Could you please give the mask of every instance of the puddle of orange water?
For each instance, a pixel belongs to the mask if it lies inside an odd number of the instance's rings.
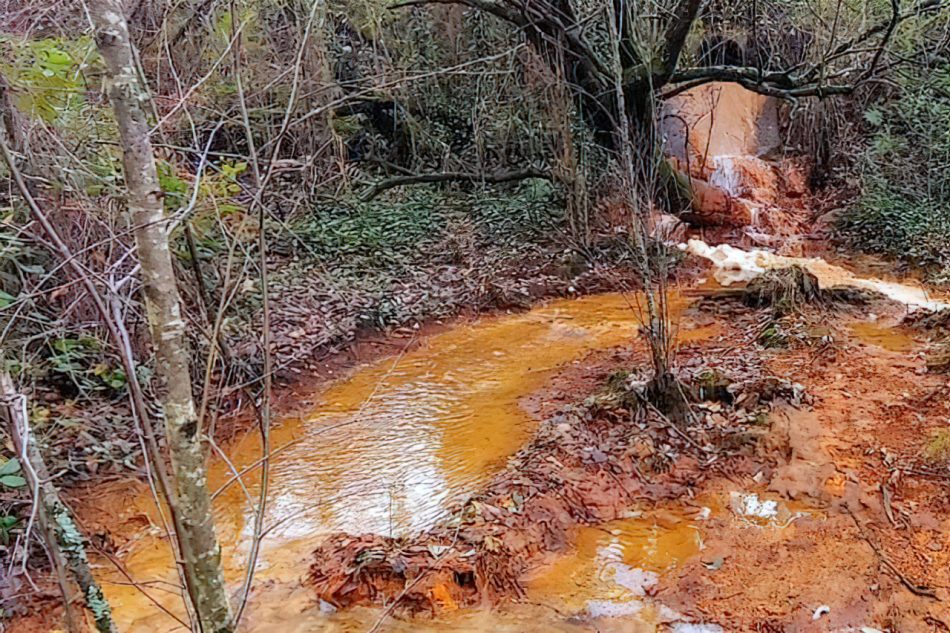
[[[635,301],[618,293],[555,301],[523,314],[486,319],[439,334],[400,358],[383,360],[363,368],[326,391],[312,414],[283,421],[272,430],[271,486],[257,576],[261,590],[249,606],[248,622],[267,628],[266,613],[274,611],[271,600],[299,585],[314,546],[329,532],[404,534],[425,529],[444,517],[450,505],[486,482],[530,437],[536,425],[520,408],[519,399],[543,386],[557,368],[591,350],[611,347],[630,341],[637,331]],[[251,470],[240,485],[227,486],[215,499],[215,514],[227,581],[236,588],[240,581],[251,534],[253,500],[257,497],[259,471]],[[131,545],[122,562],[137,581],[150,583],[153,597],[175,613],[181,613],[181,600],[167,588],[177,584],[167,547],[151,530]],[[172,631],[176,623],[117,575],[104,585],[122,631]],[[219,489],[234,472],[255,464],[260,455],[258,438],[252,433],[229,450],[230,465],[215,459],[208,475],[211,490]],[[124,498],[103,505],[119,520],[146,513],[158,525],[152,498],[144,493],[130,503]],[[713,335],[715,327],[681,332],[683,340]],[[687,303],[676,294],[670,310],[677,315]]]
[[[586,613],[590,615],[635,614],[645,623],[653,620],[654,605],[643,601],[644,592],[657,581],[658,574],[669,571],[700,552],[701,546],[700,531],[685,515],[662,512],[635,518],[618,520],[596,527],[584,527],[578,532],[573,551],[540,570],[527,584],[528,599],[575,614]]]
[[[606,629],[593,623],[571,620],[560,616],[548,607],[529,604],[510,604],[497,608],[468,609],[440,615],[437,619],[416,618],[408,619],[387,618],[379,630],[390,633],[606,633]],[[304,596],[302,587],[299,594],[277,604],[270,600],[258,610],[260,618],[249,620],[246,630],[250,633],[311,633],[318,630],[322,633],[367,633],[380,617],[380,610],[360,607],[333,614],[323,614],[312,603],[312,596]],[[658,629],[654,626],[624,619],[617,630],[626,633],[653,633]]]
[[[563,612],[579,617],[624,616],[624,631],[653,631],[662,621],[683,621],[681,616],[648,597],[661,575],[675,569],[701,553],[703,546],[701,527],[703,521],[713,518],[741,523],[757,529],[774,530],[776,534],[791,526],[797,518],[816,515],[813,510],[801,502],[782,500],[771,494],[753,494],[758,504],[775,504],[775,516],[751,516],[742,512],[743,505],[735,501],[751,495],[721,492],[697,497],[691,504],[695,512],[659,510],[634,518],[617,520],[600,526],[580,528],[571,551],[538,570],[526,583],[527,599],[533,603],[549,605]]]
[[[907,352],[913,349],[916,343],[913,337],[906,332],[897,328],[885,326],[875,322],[857,322],[848,326],[854,336],[860,341],[871,344],[889,351],[900,352]]]

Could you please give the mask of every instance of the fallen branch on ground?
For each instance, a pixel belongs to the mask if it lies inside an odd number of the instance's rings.
[[[364,202],[370,201],[382,192],[392,188],[408,185],[457,181],[466,182],[477,182],[494,184],[534,178],[551,179],[549,171],[536,169],[525,169],[527,170],[503,171],[490,174],[461,172],[441,172],[425,174],[413,174],[393,177],[385,179],[373,185],[360,196],[360,200]]]

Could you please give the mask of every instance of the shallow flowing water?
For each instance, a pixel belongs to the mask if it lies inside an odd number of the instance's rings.
[[[310,413],[280,421],[272,431],[271,483],[256,584],[243,625],[253,631],[364,631],[371,627],[378,613],[370,608],[328,614],[300,581],[309,566],[311,552],[326,534],[338,531],[400,535],[422,531],[445,519],[453,504],[479,490],[532,435],[537,423],[521,409],[519,399],[542,388],[558,369],[591,351],[626,344],[638,333],[636,298],[610,294],[555,301],[522,314],[485,318],[432,336],[410,351],[363,366],[322,392]],[[552,561],[528,582],[529,603],[494,611],[479,609],[453,613],[429,624],[389,622],[386,631],[563,631],[586,630],[583,618],[619,616],[629,631],[655,630],[656,622],[671,616],[643,596],[658,576],[699,551],[700,537],[696,525],[682,517],[669,525],[648,516],[580,530],[574,550]],[[142,526],[120,557],[130,577],[150,594],[148,598],[115,571],[104,584],[122,631],[180,631],[181,599],[175,592],[177,581],[152,496],[142,493],[132,499],[116,496],[103,503],[126,527]],[[253,432],[230,448],[226,459],[214,459],[209,476],[227,580],[236,591],[240,584],[252,535],[253,505],[258,495],[260,444]],[[944,305],[918,287],[863,279],[818,260],[803,260],[691,243],[688,249],[714,262],[719,280],[726,284],[761,269],[804,263],[824,285],[846,284],[877,289],[914,307]],[[856,325],[855,335],[885,347],[904,348],[895,334]],[[682,331],[682,339],[711,337],[715,328]],[[686,302],[674,292],[671,312],[680,313]]]
[[[620,345],[636,336],[638,317],[634,298],[611,294],[552,302],[523,314],[486,318],[434,336],[407,353],[365,366],[326,390],[310,414],[281,421],[272,432],[271,483],[255,595],[248,610],[247,623],[256,630],[292,630],[303,622],[348,626],[354,615],[325,616],[313,603],[313,594],[298,584],[306,573],[312,550],[327,533],[338,531],[399,535],[420,531],[445,518],[452,503],[478,490],[529,439],[537,424],[521,409],[518,399],[541,388],[558,368],[593,350]],[[214,460],[209,477],[210,489],[219,491],[214,502],[227,579],[235,588],[239,585],[252,532],[252,501],[257,499],[260,449],[256,435],[251,434],[230,449],[227,460]],[[144,493],[134,499],[110,500],[119,519],[152,523],[141,531],[121,558],[131,576],[170,611],[180,613],[180,599],[170,590],[176,581],[153,501]],[[116,573],[105,587],[123,631],[169,631],[177,624]],[[251,467],[238,485],[231,474]],[[685,304],[678,297],[672,302],[675,311]]]

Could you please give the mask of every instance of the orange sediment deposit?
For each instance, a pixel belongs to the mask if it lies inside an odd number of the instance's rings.
[[[404,353],[369,364],[317,395],[314,411],[281,420],[271,432],[271,492],[257,577],[264,583],[292,585],[299,581],[300,560],[328,535],[338,531],[397,536],[418,533],[444,520],[463,497],[480,490],[531,437],[538,423],[521,408],[520,399],[546,385],[559,368],[595,350],[620,346],[635,339],[638,329],[637,299],[632,295],[610,294],[552,301],[522,314],[488,317],[431,336]],[[215,516],[228,581],[237,585],[242,576],[253,520],[251,500],[258,494],[260,449],[257,433],[251,433],[228,448],[227,460],[213,459],[208,482],[215,491]],[[126,486],[96,503],[119,521],[106,527],[110,533],[129,537],[121,560],[134,579],[154,584],[177,582],[155,504],[145,488],[131,495]],[[116,572],[105,588],[124,631],[173,630],[174,621]],[[715,336],[717,327],[683,322],[678,329],[683,342]],[[166,608],[181,615],[180,597],[168,591],[149,591]],[[678,315],[686,302],[674,295],[671,310]],[[249,612],[249,620],[257,622],[254,603]],[[241,486],[235,482],[234,472],[243,472]]]
[[[924,372],[919,356],[889,351],[880,344],[815,347],[803,346],[762,352],[771,370],[801,382],[816,396],[810,406],[772,411],[768,443],[774,457],[754,479],[713,480],[705,487],[728,491],[729,512],[716,511],[702,526],[704,553],[685,561],[674,574],[661,575],[657,590],[665,605],[683,613],[702,613],[732,631],[788,630],[805,631],[918,631],[941,630],[949,621],[946,612],[950,523],[947,518],[945,469],[939,478],[923,457],[936,429],[944,428],[947,412],[945,379]],[[823,320],[838,341],[854,337],[849,318],[840,320],[823,315]],[[783,530],[763,529],[757,513],[773,512]]]
[[[728,463],[734,472],[752,474],[753,463],[743,460],[733,464],[730,457],[758,436],[745,430],[752,413],[718,404],[716,416],[700,416],[682,436],[670,431],[670,422],[645,409],[634,410],[604,401],[566,409],[542,424],[534,438],[481,493],[458,506],[452,517],[419,536],[395,539],[377,535],[353,536],[345,533],[331,536],[315,551],[309,579],[321,599],[341,608],[363,603],[389,604],[398,599],[400,612],[437,612],[445,601],[433,599],[448,589],[453,604],[466,605],[503,600],[526,595],[523,577],[550,553],[564,552],[582,527],[619,520],[642,500],[656,502],[683,497],[710,473],[699,465],[711,457],[705,446],[728,446],[716,465]],[[652,525],[673,525],[677,518],[661,512],[651,516]],[[742,369],[756,366],[751,359],[736,357],[730,361]],[[708,342],[705,350],[693,345],[683,356],[710,354]],[[778,397],[782,389],[775,388],[771,397]]]
[[[849,325],[849,330],[859,341],[873,345],[892,352],[907,352],[913,349],[916,344],[914,337],[905,330],[897,327],[884,325],[876,322],[856,322]]]

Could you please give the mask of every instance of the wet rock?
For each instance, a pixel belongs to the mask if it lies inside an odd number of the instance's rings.
[[[719,187],[701,179],[692,179],[691,184],[692,191],[691,212],[688,217],[691,222],[698,225],[725,226],[731,226],[740,227],[752,225],[758,216],[760,208],[752,202],[735,197]]]
[[[685,92],[665,102],[661,126],[672,165],[683,177],[693,192],[689,221],[702,225],[720,225],[740,227],[767,225],[774,229],[793,223],[786,209],[794,210],[796,203],[788,204],[803,197],[808,192],[806,172],[797,162],[776,159],[780,154],[776,100],[759,95],[734,84],[708,84]]]
[[[653,225],[651,237],[662,242],[670,242],[677,243],[685,239],[687,235],[688,225],[677,217],[670,214],[660,213],[654,216],[653,221]]]
[[[668,153],[682,165],[688,167],[691,174],[702,175],[710,171],[711,157],[726,155],[744,155],[753,156],[773,154],[780,148],[777,101],[750,91],[736,84],[726,83],[712,83],[694,88],[665,101],[661,129],[666,138]]]
[[[778,197],[780,188],[778,170],[774,165],[752,156],[720,156],[713,159],[713,170],[708,179],[711,185],[718,187],[734,198],[739,198],[761,203],[774,203]]]

